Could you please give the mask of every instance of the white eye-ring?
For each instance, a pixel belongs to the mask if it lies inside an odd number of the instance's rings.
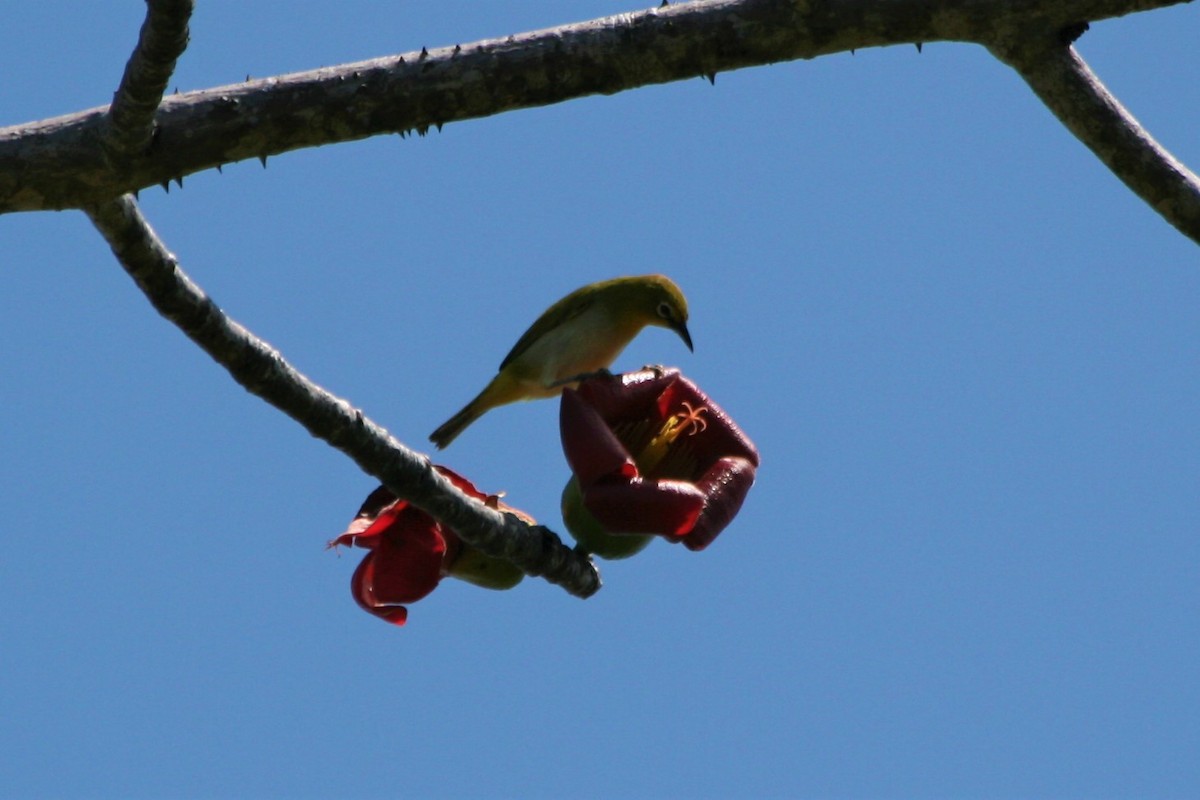
[[[670,305],[665,301],[659,303],[656,310],[658,315],[664,319],[671,320],[673,316],[673,311]]]

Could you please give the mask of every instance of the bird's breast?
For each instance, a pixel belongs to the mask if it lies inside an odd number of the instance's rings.
[[[623,324],[603,309],[592,308],[548,331],[513,362],[516,374],[523,382],[540,385],[547,396],[555,394],[562,388],[554,385],[562,380],[609,367],[640,329],[641,325]]]

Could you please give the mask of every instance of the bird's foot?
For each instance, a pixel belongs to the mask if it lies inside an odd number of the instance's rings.
[[[550,384],[549,388],[559,388],[572,385],[577,384],[585,380],[602,378],[609,379],[614,377],[612,372],[605,367],[595,371],[583,373],[556,381]]]
[[[660,364],[647,364],[642,367],[642,371],[649,371],[653,372],[656,378],[661,378],[668,370],[667,366]]]

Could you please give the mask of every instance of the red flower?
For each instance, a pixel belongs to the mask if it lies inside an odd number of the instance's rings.
[[[569,528],[586,550],[607,557],[630,555],[646,543],[632,536],[633,545],[620,544],[632,534],[658,534],[696,551],[705,548],[736,515],[753,481],[760,458],[755,447],[726,413],[677,370],[653,370],[585,380],[576,390],[564,390],[560,407],[560,428],[564,452],[575,477],[564,493],[564,513]],[[616,534],[605,539],[596,533]]]
[[[488,588],[507,589],[517,584],[523,576],[519,569],[507,561],[488,556],[463,543],[455,532],[381,486],[368,496],[347,530],[330,542],[328,546],[357,546],[370,550],[356,570],[351,581],[352,596],[364,610],[394,624],[403,625],[407,618],[406,604],[420,600],[435,589],[444,575],[451,575]],[[485,495],[467,480],[446,468],[437,466],[437,470],[462,491],[492,507],[528,517],[499,502],[498,495]]]

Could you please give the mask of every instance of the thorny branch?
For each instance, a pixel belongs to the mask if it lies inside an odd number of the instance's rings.
[[[166,97],[155,116],[157,136],[149,152],[116,170],[94,144],[107,119],[105,107],[0,130],[0,212],[79,207],[236,161],[387,133],[423,132],[443,124],[595,94],[610,94],[636,87],[703,76],[714,79],[717,72],[878,46],[946,41],[976,42],[1001,53],[1016,51],[1022,41],[1052,38],[1083,23],[1186,2],[1182,0],[807,0],[712,0],[684,3],[498,39],[417,52]],[[1175,206],[1156,206],[1158,213],[1172,213]],[[1124,161],[1116,158],[1108,165],[1121,170]]]

